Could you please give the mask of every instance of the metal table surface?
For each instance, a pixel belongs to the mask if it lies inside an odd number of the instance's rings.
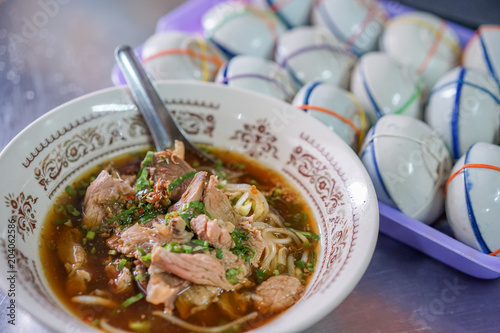
[[[58,0],[25,1],[0,0],[0,149],[4,148],[8,142],[28,124],[51,109],[78,96],[103,88],[111,86],[109,71],[114,64],[113,53],[115,46],[124,43],[137,46],[153,33],[157,19],[185,0],[111,1],[88,0],[84,1]],[[500,280],[481,280],[470,277],[444,265],[384,235],[380,235],[374,256],[365,274],[353,292],[333,311],[322,320],[306,331],[308,332],[500,332]],[[0,332],[50,332],[22,309],[17,309],[16,327],[7,323],[6,309],[8,298],[0,292]]]

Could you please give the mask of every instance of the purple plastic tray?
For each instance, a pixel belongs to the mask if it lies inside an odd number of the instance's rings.
[[[409,217],[397,210],[379,201],[380,215],[380,231],[385,234],[414,248],[458,270],[475,277],[485,279],[494,279],[500,277],[500,258],[480,252],[458,241],[452,237],[447,223],[443,221],[432,227]],[[202,33],[201,18],[208,9],[217,4],[229,0],[190,0],[185,3],[163,17],[157,23],[156,32],[160,32],[177,30],[192,33]],[[415,10],[409,7],[387,0],[381,0],[391,18]],[[448,22],[457,34],[463,48],[474,32],[457,24]],[[117,68],[113,68],[112,76],[113,84],[118,85],[125,84],[125,80]],[[138,47],[136,50],[140,58],[142,48]]]

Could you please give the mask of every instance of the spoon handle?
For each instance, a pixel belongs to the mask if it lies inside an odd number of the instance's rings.
[[[130,46],[119,46],[115,52],[115,58],[129,86],[133,96],[152,135],[155,146],[158,151],[171,147],[175,138],[167,133],[174,133],[178,132],[177,127],[173,124],[173,120],[157,92],[146,72],[134,52]],[[169,132],[173,130],[176,132]]]
[[[152,135],[157,152],[173,146],[174,141],[178,140],[183,142],[186,149],[191,151],[208,162],[215,163],[215,160],[210,156],[191,143],[186,134],[166,107],[153,84],[151,79],[130,46],[123,45],[118,47],[115,52],[115,57],[118,64],[123,73],[138,106]]]

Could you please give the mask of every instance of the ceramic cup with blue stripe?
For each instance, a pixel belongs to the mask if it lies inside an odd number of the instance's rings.
[[[344,44],[331,35],[326,29],[319,27],[299,27],[289,31],[279,38],[276,51],[276,60],[282,67],[286,68],[298,86],[302,86],[312,81],[319,80],[336,86],[347,87],[349,82],[350,72],[355,62],[356,58],[351,54],[345,50]]]
[[[233,87],[237,87],[247,89],[280,99],[284,101],[291,101],[296,92],[296,87],[287,71],[273,61],[253,56],[245,56],[241,55],[233,58],[223,65],[220,69],[216,79],[217,83]]]
[[[432,14],[420,12],[413,12],[392,18],[387,22],[383,33],[380,39],[380,50],[390,55],[412,69],[416,71],[421,78],[426,89],[430,91],[439,79],[450,70],[458,65],[461,52],[458,37],[447,22]]]
[[[430,95],[426,109],[425,120],[444,140],[452,156],[456,160],[467,151],[472,144],[479,142],[500,143],[500,91],[492,78],[482,71],[463,67],[457,67],[449,72],[439,80]]]
[[[287,28],[291,29],[298,26],[303,26],[309,24],[309,18],[313,0],[254,0],[253,3],[258,7],[264,9],[273,11],[276,15]]]
[[[489,254],[500,249],[500,160],[500,147],[489,143],[476,143],[467,150],[453,167],[452,174],[459,171],[457,175],[449,181],[446,200],[446,211],[449,223],[457,239],[478,250]],[[498,169],[481,167],[481,165],[489,165]],[[479,166],[462,168],[466,165]]]
[[[356,96],[363,106],[372,124],[379,118],[388,114],[394,114],[405,115],[417,118],[422,118],[421,101],[421,89],[419,80],[417,74],[399,61],[384,53],[378,52],[371,52],[361,56],[352,73],[350,89]]]
[[[312,12],[312,19],[314,24],[325,27],[340,40],[344,42],[349,50],[359,56],[370,51],[374,51],[377,47],[379,37],[383,30],[383,25],[387,17],[386,12],[379,6],[378,1],[368,0],[321,0],[316,2]]]
[[[500,25],[481,25],[476,31],[469,41],[464,50],[462,58],[462,66],[479,69],[489,74],[500,88]]]
[[[216,5],[206,12],[202,18],[202,25],[205,37],[215,44],[230,58],[237,55],[251,55],[271,59],[273,58],[276,39],[285,32],[286,28],[272,11],[264,11],[250,4],[234,1],[227,1]]]
[[[401,211],[405,214],[424,223],[429,224],[436,220],[444,211],[444,186],[451,168],[451,159],[443,141],[437,136],[429,126],[422,121],[412,117],[397,115],[388,115],[379,119],[369,131],[360,152],[360,156],[373,182],[379,200]]]

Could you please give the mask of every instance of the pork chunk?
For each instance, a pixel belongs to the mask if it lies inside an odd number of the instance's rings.
[[[229,290],[233,289],[233,285],[226,279],[226,273],[220,260],[208,254],[191,254],[170,252],[160,246],[153,248],[151,263],[157,267],[165,271],[176,275],[179,277],[197,284],[213,286],[218,287],[225,290]]]
[[[305,288],[301,283],[299,279],[295,277],[284,275],[277,275],[279,276],[274,276],[265,281],[256,288],[256,294],[257,296],[254,300],[254,305],[258,311],[263,314],[271,312],[275,313],[280,312],[290,307],[298,301],[303,295]]]
[[[155,184],[161,181],[165,181],[169,184],[180,177],[195,170],[178,155],[174,152],[170,150],[165,150],[167,151],[158,152],[153,155],[151,166],[147,169],[150,173]],[[170,199],[173,201],[178,201],[186,190],[191,180],[187,179],[173,189],[170,195]]]
[[[234,243],[228,230],[217,223],[217,220],[210,220],[205,214],[201,214],[191,220],[190,225],[193,231],[197,234],[199,239],[203,240],[208,241],[210,245],[220,249],[229,249],[234,247]]]
[[[226,222],[227,224],[226,228],[230,232],[234,231],[234,226],[238,224],[240,217],[234,210],[229,199],[223,192],[218,189],[218,182],[217,177],[212,175],[205,189],[203,201],[205,205],[205,210],[209,213],[212,218],[217,220]]]
[[[176,211],[180,211],[183,206],[184,205],[194,201],[200,201],[202,197],[205,184],[205,178],[207,174],[206,172],[198,172],[193,178],[186,191],[182,194],[181,199],[171,206],[170,206],[168,211],[171,212]]]
[[[164,304],[166,311],[171,312],[173,311],[175,302],[179,293],[190,286],[190,282],[164,271],[153,265],[151,265],[148,270],[150,276],[146,293],[146,301],[155,305]]]
[[[82,221],[83,225],[91,228],[100,225],[107,214],[105,207],[107,204],[116,201],[121,196],[135,195],[135,189],[127,182],[121,179],[113,178],[107,171],[103,170],[93,182],[88,187],[83,203],[84,212]]]

